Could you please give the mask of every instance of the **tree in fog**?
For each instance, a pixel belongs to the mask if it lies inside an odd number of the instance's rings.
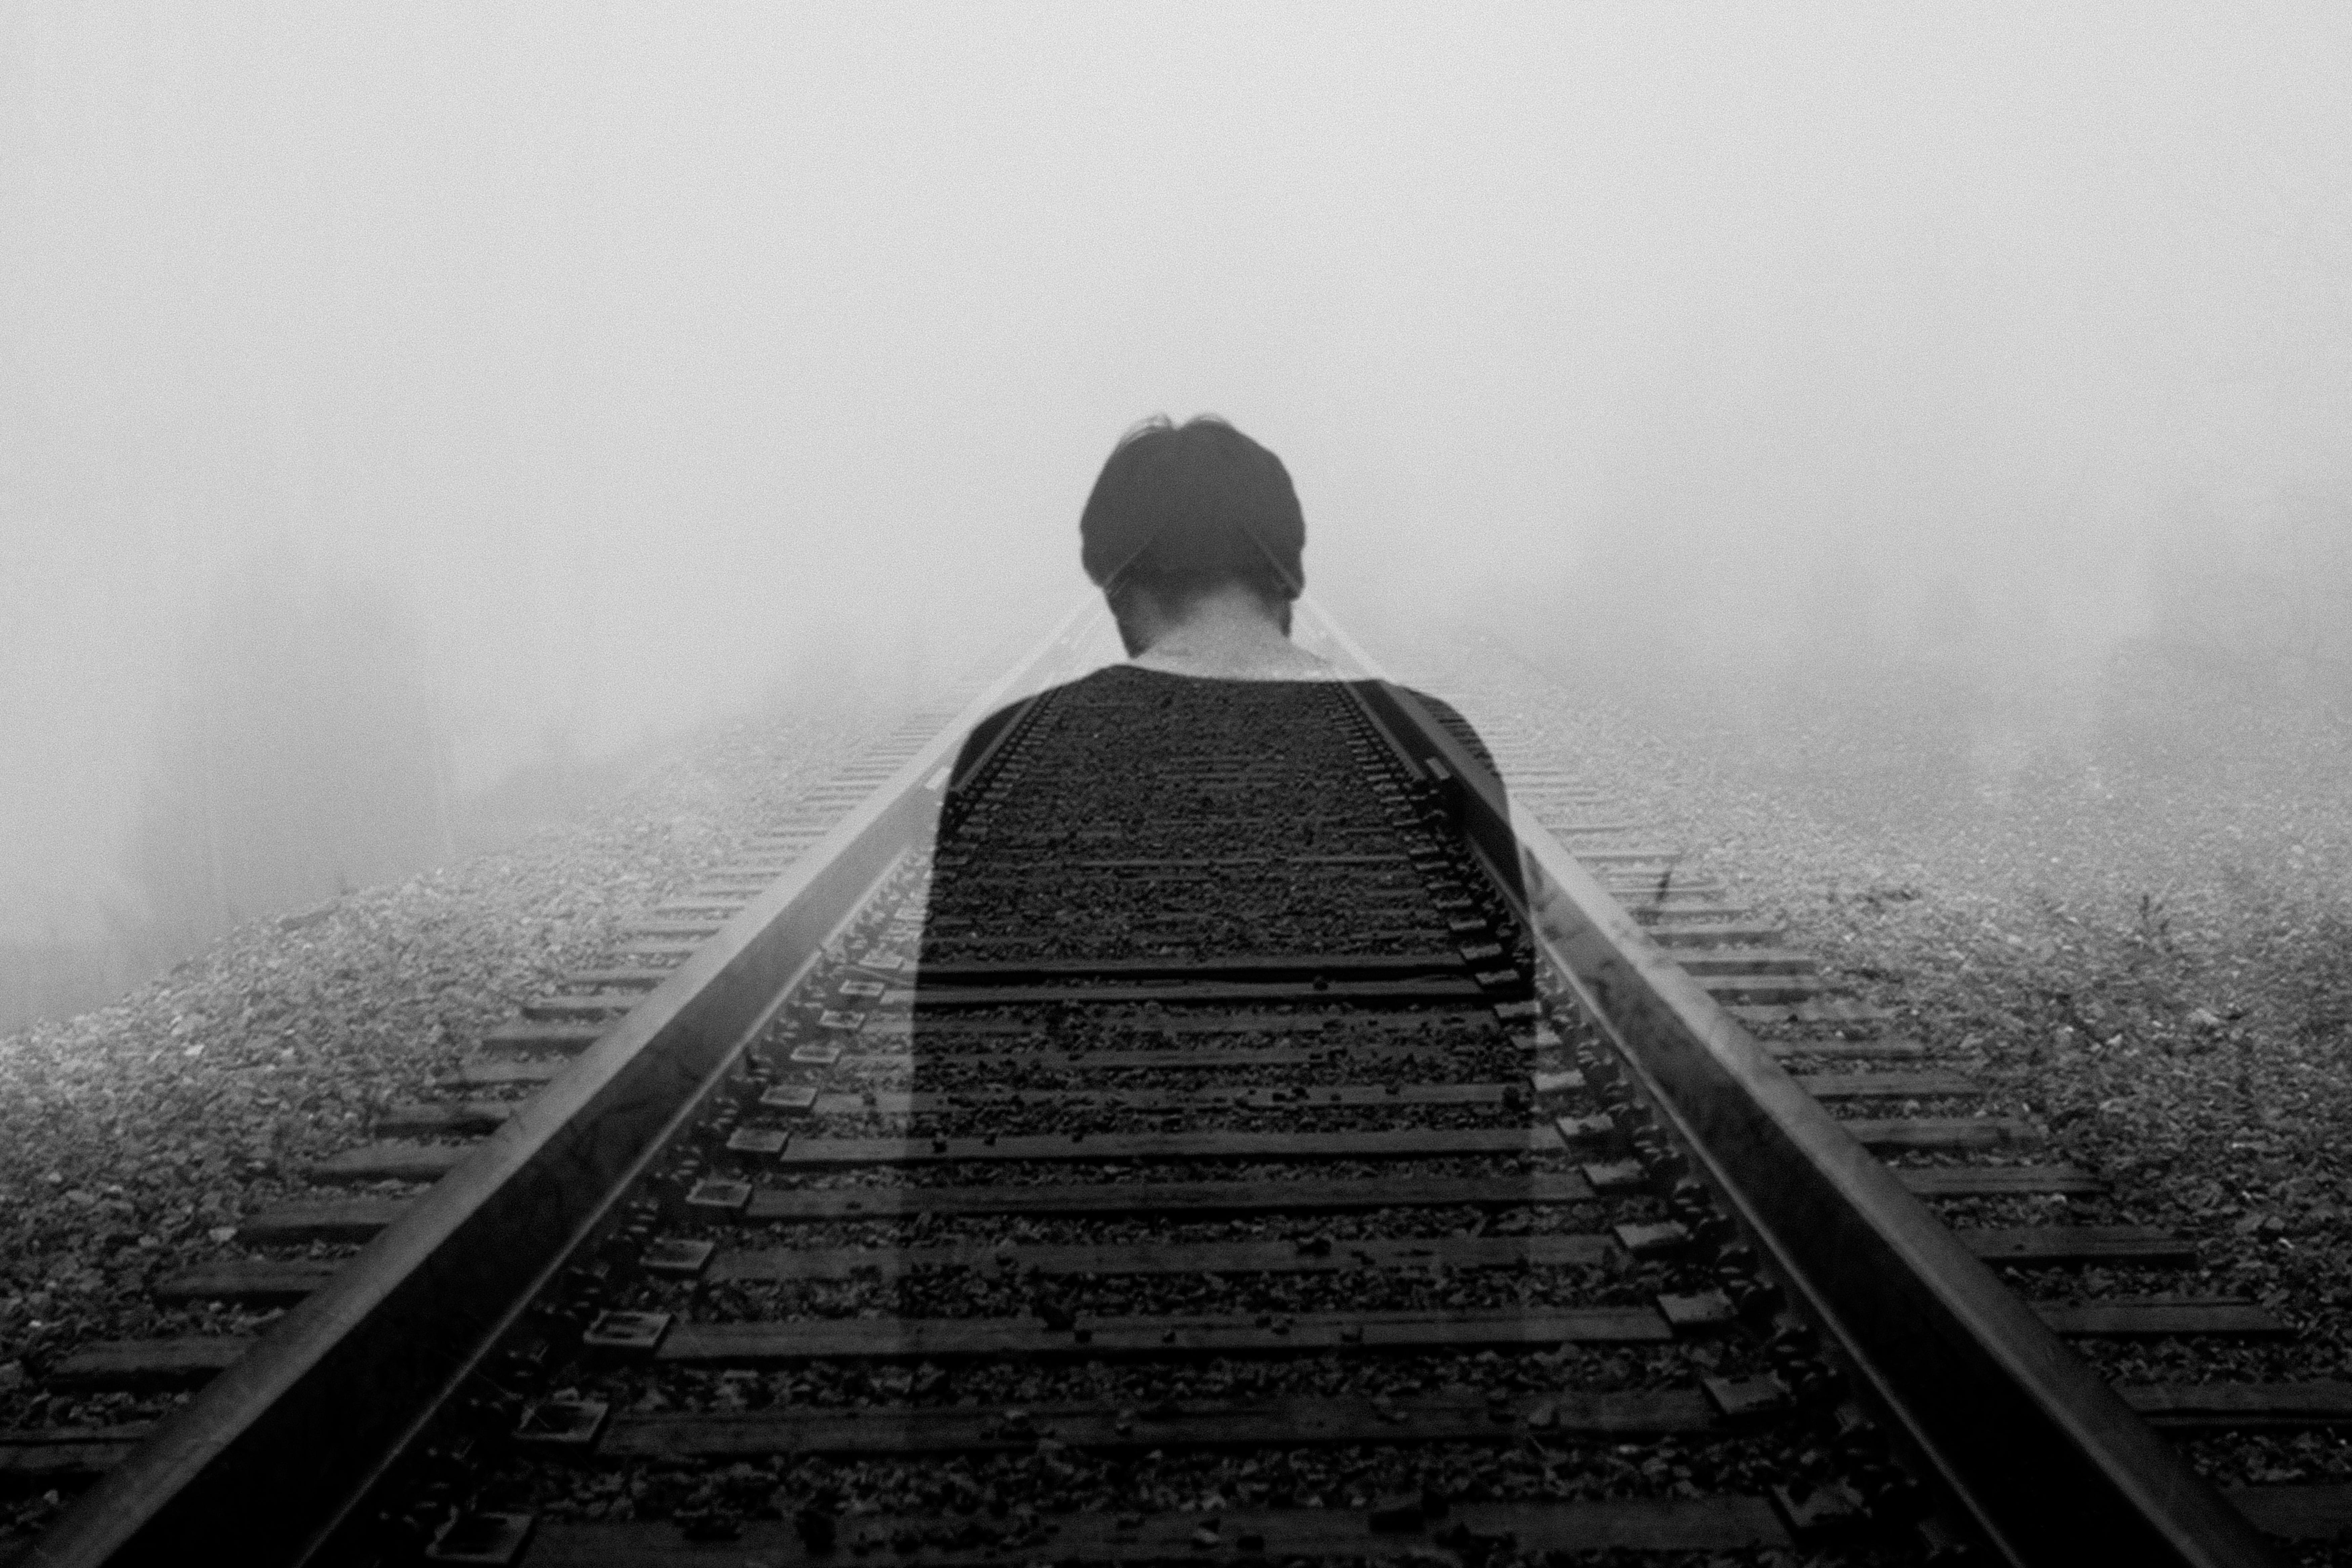
[[[2151,564],[2152,637],[2175,655],[2249,683],[2313,695],[2352,712],[2352,510],[2340,500],[2304,491],[2282,494],[2265,514],[2230,529],[2200,498],[2184,500]]]
[[[2162,766],[2215,745],[2218,730],[2268,723],[2352,725],[2352,507],[2334,496],[2292,489],[2242,515],[2229,515],[2202,493],[2185,491],[2174,503],[2147,562],[2147,626],[2140,635],[2120,640],[2109,662],[2104,715],[2109,734],[2150,765]]]
[[[180,684],[160,713],[144,776],[131,870],[169,943],[184,949],[252,915],[298,907],[430,865],[447,850],[440,742],[416,634],[405,606],[380,589],[319,571],[290,574],[255,567],[219,589],[188,642]]]

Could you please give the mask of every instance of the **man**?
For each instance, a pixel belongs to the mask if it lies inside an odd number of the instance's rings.
[[[1328,662],[1290,642],[1291,605],[1303,589],[1304,516],[1289,475],[1278,458],[1219,417],[1201,415],[1179,428],[1161,416],[1141,422],[1124,435],[1105,465],[1081,515],[1082,564],[1104,594],[1131,661],[1088,679],[1123,680],[1115,671],[1146,670],[1207,680],[1288,682],[1342,680]],[[954,777],[964,784],[1007,724],[1029,705],[1015,705],[982,722],[962,752]],[[1414,694],[1491,767],[1491,759],[1471,727],[1445,703]]]
[[[1281,459],[1223,420],[1203,416],[1177,427],[1161,416],[1130,428],[1108,459],[1081,514],[1082,563],[1104,593],[1130,659],[1010,707],[980,723],[961,752],[943,818],[918,972],[918,995],[1034,960],[1067,967],[1086,960],[1191,962],[1447,950],[1445,923],[1423,906],[1416,925],[1402,911],[1422,889],[1402,866],[1401,833],[1360,752],[1367,727],[1345,677],[1290,640],[1291,605],[1303,587],[1303,510]],[[920,1049],[943,1009],[919,1005],[917,1078],[940,1081],[957,1053]],[[1446,705],[1420,697],[1485,762],[1475,733]]]
[[[1307,1258],[1330,1212],[1390,1205],[1402,1173],[1464,1178],[1490,1212],[1517,1207],[1531,1167],[1513,1149],[1453,1143],[1527,1126],[1521,1100],[1465,1107],[1453,1089],[1525,1074],[1524,1054],[1494,1013],[1515,931],[1463,846],[1401,795],[1360,687],[1289,640],[1306,530],[1297,495],[1280,459],[1221,419],[1139,425],[1111,453],[1081,516],[1084,565],[1106,596],[1130,658],[991,715],[963,746],[941,818],[915,983],[903,1181],[925,1189],[917,1235],[971,1248],[986,1264],[895,1277],[870,1306],[908,1319],[991,1319],[1075,1354],[1021,1374],[1024,1405],[1167,1406],[1180,1368],[1157,1360],[1087,1365],[1097,1324],[1173,1344],[1179,1321],[1206,1315],[1244,1333],[1286,1333],[1282,1313],[1477,1305],[1511,1322],[1541,1283],[1517,1270],[1217,1272],[1196,1263],[1204,1242],[1265,1234],[1302,1236]],[[1447,1197],[1395,1198],[1386,1235],[1454,1236],[1464,1216]],[[1284,1497],[1294,1489],[1288,1444],[1279,1439],[1216,1484]],[[933,1380],[925,1402],[1003,1399],[1003,1371],[980,1363]],[[1436,1137],[1432,1156],[1402,1166],[1382,1139],[1398,1131]],[[1276,1356],[1266,1376],[1330,1394],[1311,1363]],[[1467,1380],[1488,1375],[1472,1345],[1432,1362]],[[1164,1485],[1157,1452],[1128,1479],[1139,1497]],[[928,1417],[917,1404],[872,1413],[913,1426]]]

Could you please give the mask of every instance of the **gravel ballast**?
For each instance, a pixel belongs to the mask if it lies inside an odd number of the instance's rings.
[[[1895,1011],[1887,1033],[1920,1040],[1985,1089],[1976,1110],[2030,1121],[2045,1134],[2033,1158],[2078,1165],[2111,1182],[2111,1196],[1940,1204],[1952,1224],[2132,1224],[2159,1226],[2196,1242],[2200,1266],[2187,1270],[2079,1268],[2006,1271],[2012,1287],[2038,1300],[2079,1301],[2149,1293],[2243,1297],[2273,1309],[2297,1330],[2284,1344],[2083,1342],[2082,1352],[2107,1376],[2126,1382],[2303,1381],[2352,1378],[2352,1172],[2343,1141],[2352,1119],[2352,730],[2326,712],[2169,676],[2147,659],[2121,660],[2080,698],[2081,723],[2009,726],[1981,691],[1956,720],[1948,702],[1874,674],[1743,710],[1736,694],[1771,690],[1769,679],[1676,683],[1564,670],[1541,649],[1491,640],[1447,647],[1434,638],[1389,650],[1400,675],[1453,697],[1475,723],[1533,737],[1654,823],[1639,837],[1689,849],[1676,876],[1718,879],[1809,952],[1842,993]],[[2204,1436],[2182,1445],[2196,1468],[2222,1486],[2352,1481],[2352,1440],[2323,1432]],[[2352,1549],[2307,1545],[2287,1552],[2296,1562],[2352,1562]]]
[[[117,1004],[0,1040],[0,1427],[109,1426],[153,1415],[180,1396],[43,1396],[40,1372],[79,1345],[95,1340],[255,1331],[276,1315],[222,1307],[164,1308],[147,1295],[154,1281],[224,1257],[251,1255],[234,1235],[239,1217],[288,1198],[331,1195],[304,1181],[306,1164],[366,1139],[372,1117],[391,1102],[423,1098],[433,1079],[455,1068],[482,1033],[604,950],[620,924],[671,897],[785,815],[793,799],[887,731],[892,717],[842,709],[745,721],[699,738],[608,805],[501,849],[393,885],[357,891],[299,918],[256,919]],[[0,1530],[37,1528],[59,1505],[41,1497],[0,1500]]]

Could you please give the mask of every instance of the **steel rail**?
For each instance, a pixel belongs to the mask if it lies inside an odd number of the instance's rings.
[[[226,1556],[261,1567],[310,1562],[357,1520],[373,1488],[415,1444],[575,1252],[604,1233],[635,1182],[690,1127],[698,1107],[773,1017],[835,935],[908,849],[927,846],[955,749],[978,720],[1076,654],[1100,610],[1082,606],[841,822],[470,1156],[100,1479],[21,1560],[32,1568],[132,1568]]]
[[[2254,1565],[2273,1562],[2259,1533],[1767,1054],[1529,814],[1511,807],[1490,773],[1411,694],[1389,685],[1360,688],[1384,728],[1420,763],[1424,782],[1443,782],[1433,760],[1460,783],[1447,786],[1470,840],[1498,873],[1517,863],[1522,914],[1534,939],[1626,1064],[1636,1086],[1804,1313],[1835,1344],[1851,1373],[1992,1551],[2015,1564]],[[1311,602],[1303,606],[1366,677],[1380,668]]]

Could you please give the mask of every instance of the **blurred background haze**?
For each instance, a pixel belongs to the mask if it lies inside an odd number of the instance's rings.
[[[704,725],[781,703],[894,703],[1077,595],[1076,511],[1112,440],[1141,415],[1221,412],[1284,456],[1307,507],[1309,584],[1344,620],[1496,625],[1562,675],[1679,694],[1761,734],[1795,709],[1972,723],[1991,742],[2119,722],[2172,747],[2180,684],[2326,726],[2352,716],[2352,14],[2340,6],[1871,6],[235,5],[12,5],[0,16],[0,1020],[96,999],[221,929],[457,855]]]

